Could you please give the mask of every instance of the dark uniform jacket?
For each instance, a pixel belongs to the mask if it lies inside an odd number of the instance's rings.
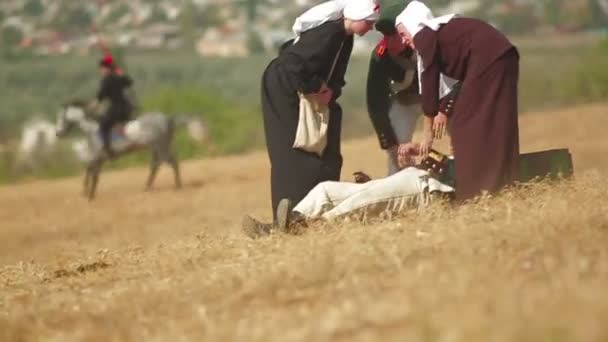
[[[100,102],[106,100],[110,100],[110,105],[107,114],[117,119],[126,119],[129,115],[132,109],[132,105],[126,95],[126,89],[130,87],[133,82],[128,76],[122,75],[111,74],[103,78],[100,89],[97,95],[97,100]]]
[[[388,149],[398,143],[390,121],[389,114],[391,103],[397,101],[404,105],[410,105],[422,103],[419,92],[417,72],[413,49],[408,48],[399,56],[391,56],[382,41],[372,53],[368,72],[367,85],[367,102],[368,112],[382,149]],[[451,110],[460,84],[456,84],[450,93],[441,100],[439,111],[448,114]],[[392,82],[405,83],[400,91],[393,93],[391,86]]]

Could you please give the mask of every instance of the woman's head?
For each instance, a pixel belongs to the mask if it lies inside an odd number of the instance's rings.
[[[401,36],[397,33],[383,35],[386,43],[386,48],[388,52],[391,56],[396,56],[400,54],[405,50],[407,46]]]
[[[396,17],[395,23],[397,31],[405,43],[414,48],[414,38],[419,31],[425,26],[424,23],[434,18],[430,9],[423,3],[419,1],[411,1],[406,7],[400,15]]]
[[[345,25],[347,32],[361,36],[365,35],[367,33],[372,30],[375,23],[374,21],[368,20],[360,20],[354,21],[347,19],[345,19]]]
[[[372,30],[375,23],[379,16],[380,6],[375,0],[351,0],[344,3],[343,15],[345,20],[345,27],[349,33],[355,34],[362,36],[371,30]]]
[[[380,6],[376,0],[333,0],[322,3],[311,8],[298,17],[296,19],[292,28],[293,32],[298,36],[304,32],[319,26],[327,22],[344,19],[345,28],[349,34],[363,35],[372,29],[373,25],[379,17]]]
[[[396,26],[397,32],[396,36],[397,35],[404,45],[409,46],[413,49],[415,49],[415,45],[414,42],[413,37],[405,27],[403,24],[399,24]]]

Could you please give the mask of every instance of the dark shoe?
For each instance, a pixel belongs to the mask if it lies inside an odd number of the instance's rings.
[[[293,211],[292,206],[292,202],[288,199],[284,199],[279,202],[276,215],[277,217],[276,228],[280,231],[286,233],[294,234],[298,234],[301,228],[306,228],[307,226],[306,217],[297,211]]]
[[[283,232],[287,232],[289,228],[292,205],[291,201],[287,198],[283,198],[279,203],[277,207],[276,217],[277,229]]]
[[[242,229],[244,233],[248,236],[253,239],[267,236],[272,233],[273,225],[260,222],[248,215],[244,215],[242,222]]]

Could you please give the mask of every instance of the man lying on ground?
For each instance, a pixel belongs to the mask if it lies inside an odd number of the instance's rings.
[[[394,213],[406,209],[420,208],[429,204],[434,194],[438,194],[442,197],[450,197],[456,190],[450,186],[442,183],[426,171],[410,165],[395,174],[384,178],[358,183],[327,181],[319,184],[308,193],[306,197],[293,207],[288,199],[281,200],[276,213],[277,219],[275,224],[262,223],[247,215],[243,219],[242,226],[243,230],[248,236],[255,238],[270,235],[273,231],[292,232],[297,227],[304,225],[313,220],[320,220],[331,221],[346,217],[352,214],[363,214],[369,217],[379,215],[384,212]],[[401,148],[400,155],[403,161],[411,160],[412,155],[417,155],[419,151],[419,146],[411,143]]]

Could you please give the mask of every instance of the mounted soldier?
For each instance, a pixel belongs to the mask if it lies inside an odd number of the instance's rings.
[[[112,55],[105,55],[99,63],[100,71],[102,78],[101,85],[97,95],[97,100],[99,104],[105,101],[109,101],[107,108],[102,116],[99,120],[100,133],[103,143],[103,148],[109,157],[114,157],[114,152],[111,146],[111,135],[113,127],[118,124],[125,123],[130,120],[135,106],[133,99],[129,99],[128,92],[133,83],[132,79],[123,72],[115,63]]]

